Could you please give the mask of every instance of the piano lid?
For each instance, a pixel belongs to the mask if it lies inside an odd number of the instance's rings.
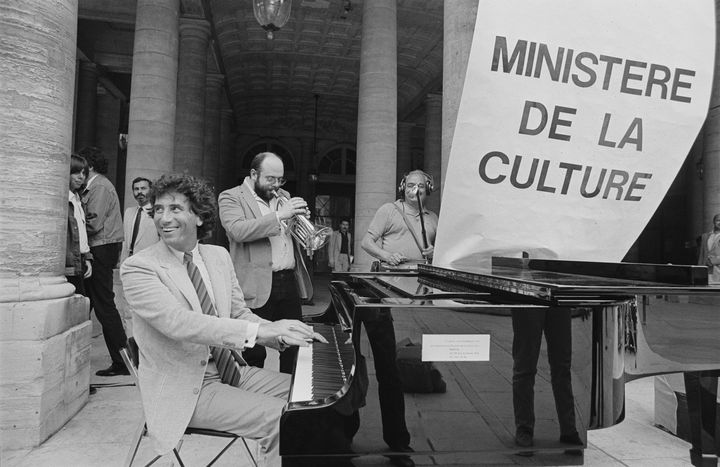
[[[578,261],[492,257],[492,271],[464,263],[455,268],[447,268],[423,264],[418,265],[419,276],[436,277],[480,290],[487,290],[525,296],[548,301],[555,301],[564,297],[637,295],[642,294],[720,294],[720,288],[707,286],[707,268],[703,266],[624,263],[610,263]]]

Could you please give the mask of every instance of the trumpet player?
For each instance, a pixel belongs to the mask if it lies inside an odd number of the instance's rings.
[[[305,216],[308,212],[307,202],[299,197],[291,197],[289,193],[281,188],[285,184],[284,165],[280,157],[270,151],[256,154],[251,163],[250,175],[245,178],[242,184],[221,193],[219,197],[219,212],[221,222],[227,234],[230,252],[238,280],[248,307],[256,314],[265,319],[272,321],[283,319],[302,319],[301,299],[312,299],[312,284],[299,247],[295,244],[287,226],[293,216]],[[263,368],[266,353],[262,346],[256,346],[242,354],[249,364]],[[293,347],[281,352],[279,370],[284,373],[291,373],[297,348]]]

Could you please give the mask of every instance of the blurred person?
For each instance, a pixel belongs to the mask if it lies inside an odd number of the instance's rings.
[[[353,247],[352,239],[352,235],[349,231],[350,224],[348,219],[343,219],[340,223],[339,229],[333,232],[329,240],[328,255],[328,263],[333,272],[345,272],[350,270]]]
[[[713,218],[713,230],[702,234],[700,242],[700,250],[698,260],[698,265],[704,265],[708,267],[708,280],[709,284],[720,284],[720,214],[716,214]]]

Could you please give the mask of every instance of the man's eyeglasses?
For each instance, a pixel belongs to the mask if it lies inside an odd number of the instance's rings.
[[[417,187],[420,190],[426,191],[426,184],[422,183],[418,184],[412,183],[407,183],[406,185],[406,189],[413,190]]]
[[[265,181],[269,184],[272,185],[278,184],[276,185],[283,186],[287,182],[286,178],[282,177],[268,176],[264,176]]]

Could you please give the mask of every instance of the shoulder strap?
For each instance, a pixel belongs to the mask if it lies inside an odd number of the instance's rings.
[[[406,226],[412,235],[417,247],[418,247],[421,253],[422,253],[423,249],[419,240],[416,233],[409,223],[404,213],[398,206],[396,203],[392,203],[396,210],[397,210],[404,221],[406,225]]]

